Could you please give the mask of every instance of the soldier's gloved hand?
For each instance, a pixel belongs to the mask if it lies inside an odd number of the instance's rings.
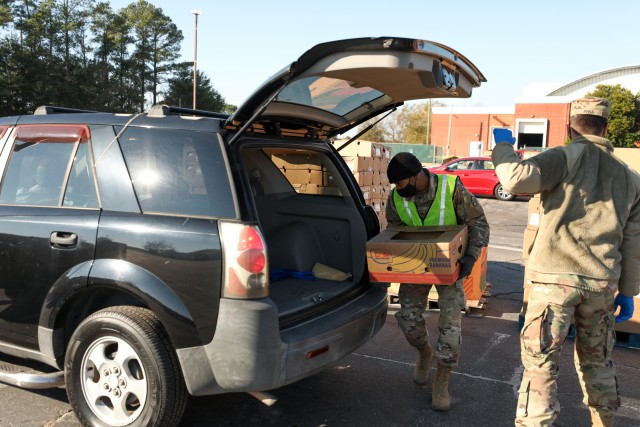
[[[510,129],[502,128],[494,128],[493,131],[494,139],[496,143],[507,142],[505,143],[514,144],[517,140],[513,137],[512,132]]]
[[[634,310],[634,298],[625,296],[619,292],[614,301],[614,313],[620,306],[620,311],[615,319],[615,323],[623,322],[631,318],[633,314]]]
[[[462,257],[457,261],[461,264],[461,268],[459,278],[463,278],[468,276],[471,272],[476,261],[476,259],[474,256],[467,254]]]

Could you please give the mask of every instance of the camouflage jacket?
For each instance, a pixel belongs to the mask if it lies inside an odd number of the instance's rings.
[[[468,247],[466,253],[472,255],[477,259],[480,255],[481,249],[489,244],[489,226],[483,211],[482,207],[473,195],[464,186],[458,178],[453,196],[453,202],[458,224],[466,224],[468,229]],[[435,198],[437,186],[437,176],[429,172],[425,169],[429,177],[429,187],[424,191],[419,193],[413,198],[420,217],[424,219]],[[393,199],[393,192],[391,192],[388,198],[386,206],[386,216],[389,226],[400,226],[404,224],[397,213]]]
[[[619,289],[624,295],[631,296],[638,294],[640,283],[640,176],[612,154],[614,149],[609,141],[600,137],[588,135],[577,138],[568,146],[553,148],[524,161],[518,158],[510,144],[500,143],[494,149],[492,155],[498,177],[507,191],[518,193],[541,193],[540,221],[539,227],[527,265],[527,279],[538,282],[565,284],[589,290],[599,291]]]

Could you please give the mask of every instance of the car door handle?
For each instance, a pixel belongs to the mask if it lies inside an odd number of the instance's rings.
[[[78,238],[77,234],[68,232],[53,232],[50,237],[50,241],[53,246],[65,247],[69,247],[77,245]]]

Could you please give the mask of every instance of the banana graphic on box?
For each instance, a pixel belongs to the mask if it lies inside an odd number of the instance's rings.
[[[459,272],[460,267],[457,260],[463,255],[466,249],[467,237],[467,226],[444,226],[442,227],[400,227],[388,228],[367,242],[367,262],[371,282],[433,283],[448,284],[455,282]]]
[[[378,252],[373,252],[371,259],[375,264],[387,264],[386,270],[401,273],[421,273],[430,272],[430,259],[436,257],[436,249],[432,246],[428,246],[417,244],[413,245],[404,252],[395,256],[386,251]]]

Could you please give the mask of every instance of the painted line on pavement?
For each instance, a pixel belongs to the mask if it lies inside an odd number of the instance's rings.
[[[487,247],[492,248],[493,248],[501,250],[517,252],[522,252],[523,249],[521,248],[516,248],[504,246],[492,245],[491,244]]]
[[[490,382],[496,383],[513,386],[512,381],[506,381],[475,375],[454,371],[453,369],[452,374],[456,375],[460,375],[469,378],[483,380]],[[415,366],[415,363],[406,362],[385,358],[374,356],[367,355],[359,353],[352,353],[352,355],[391,363],[410,366]],[[433,370],[437,368],[433,367],[430,369]]]

